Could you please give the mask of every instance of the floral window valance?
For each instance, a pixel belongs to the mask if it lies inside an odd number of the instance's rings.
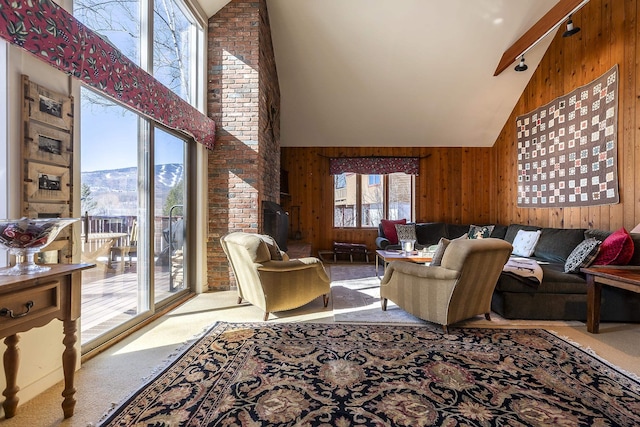
[[[0,0],[0,36],[9,42],[22,48],[56,68],[78,79],[146,116],[174,129],[185,132],[211,150],[214,146],[215,122],[189,104],[127,58],[120,51],[73,17],[71,14],[50,0]]]
[[[380,174],[403,173],[411,175],[419,175],[419,157],[413,157],[332,157],[330,160],[330,175],[336,175],[349,172],[361,174]]]

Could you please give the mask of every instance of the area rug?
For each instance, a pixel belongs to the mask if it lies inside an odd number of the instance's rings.
[[[403,324],[412,325],[429,323],[406,312],[391,301],[388,302],[387,311],[381,310],[380,295],[380,280],[375,274],[374,267],[354,267],[332,268],[331,299],[333,305],[334,321],[341,323]],[[486,320],[483,314],[455,324],[456,327],[478,327],[501,328],[517,327],[536,328],[540,327],[549,328],[568,326],[585,326],[584,321],[532,320],[506,319],[495,313],[491,313],[491,320]]]
[[[456,329],[447,335],[437,327],[301,323],[229,323],[219,322],[194,342],[161,372],[103,420],[100,426],[258,426],[262,425],[305,426],[354,426],[503,425],[628,426],[640,424],[640,379],[620,371],[589,353],[544,330]]]

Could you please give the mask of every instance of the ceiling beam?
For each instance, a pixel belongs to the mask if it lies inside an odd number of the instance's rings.
[[[564,21],[567,17],[588,2],[588,0],[561,0],[551,9],[511,46],[506,50],[501,58],[495,71],[494,76],[498,75],[513,63],[528,50]]]

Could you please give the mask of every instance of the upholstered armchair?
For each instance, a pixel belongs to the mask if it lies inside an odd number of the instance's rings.
[[[221,238],[221,244],[235,275],[238,295],[238,304],[245,300],[265,311],[264,320],[268,319],[269,313],[288,310],[303,306],[319,296],[323,297],[324,307],[327,307],[330,288],[330,280],[321,261],[317,258],[309,257],[294,259],[289,259],[286,253],[281,252],[273,238],[269,236],[251,233],[233,232]]]
[[[454,239],[448,244],[439,266],[428,266],[402,261],[395,261],[389,264],[382,279],[380,292],[382,309],[386,310],[388,300],[392,301],[404,310],[422,319],[442,325],[446,333],[449,325],[483,313],[489,321],[492,295],[499,276],[512,251],[511,244],[501,239],[488,238],[484,239]]]

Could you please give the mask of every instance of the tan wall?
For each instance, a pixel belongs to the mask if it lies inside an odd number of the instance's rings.
[[[333,229],[332,224],[332,181],[328,173],[328,156],[353,156],[408,155],[421,157],[420,174],[416,181],[416,220],[421,221],[444,221],[456,223],[521,223],[553,227],[615,229],[623,226],[630,229],[640,222],[640,168],[634,167],[640,160],[640,119],[636,119],[639,88],[637,77],[640,60],[639,40],[636,25],[639,15],[640,0],[611,1],[593,0],[573,16],[575,23],[583,30],[572,38],[562,38],[560,30],[538,68],[527,72],[532,74],[531,80],[492,148],[405,148],[398,147],[378,148],[282,148],[282,167],[289,172],[290,198],[284,206],[300,205],[302,240],[312,243],[313,251],[330,248],[333,241],[361,242],[373,249],[376,229],[357,230]],[[587,208],[525,209],[516,207],[516,145],[515,118],[599,77],[617,62],[620,74],[619,97],[618,147],[620,204]],[[504,73],[514,72],[510,66]]]

